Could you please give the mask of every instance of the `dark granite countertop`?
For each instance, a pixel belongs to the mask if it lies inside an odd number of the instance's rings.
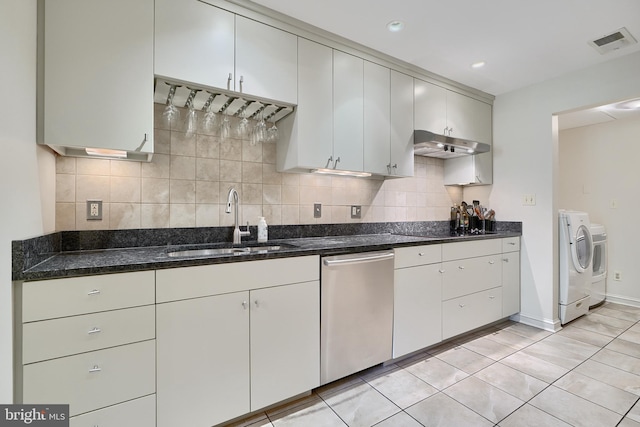
[[[472,240],[500,238],[521,235],[521,223],[510,223],[494,234],[455,236],[450,236],[447,229],[437,222],[424,223],[393,223],[393,227],[348,227],[322,226],[322,235],[317,236],[318,230],[313,228],[302,234],[299,227],[285,226],[269,228],[270,235],[276,237],[269,240],[268,245],[282,245],[279,251],[231,254],[211,256],[172,257],[167,253],[174,250],[232,247],[226,238],[213,238],[209,234],[205,243],[197,239],[183,240],[182,232],[172,236],[165,245],[125,246],[117,242],[113,235],[108,234],[108,243],[85,243],[76,248],[64,240],[74,239],[79,236],[54,234],[24,241],[13,242],[13,280],[23,281],[169,268],[310,255],[331,255],[380,250],[399,247]],[[257,242],[249,240],[240,246],[256,246]],[[364,231],[364,234],[352,234],[348,231]],[[407,225],[398,228],[397,224]],[[68,250],[55,250],[61,247]]]

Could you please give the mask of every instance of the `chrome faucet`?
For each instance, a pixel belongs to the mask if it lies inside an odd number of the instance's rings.
[[[249,236],[250,232],[248,229],[248,221],[247,224],[247,231],[241,231],[238,224],[239,198],[238,192],[233,187],[229,189],[227,205],[225,212],[228,214],[231,213],[232,203],[234,204],[234,225],[233,240],[233,244],[240,244],[243,236]]]

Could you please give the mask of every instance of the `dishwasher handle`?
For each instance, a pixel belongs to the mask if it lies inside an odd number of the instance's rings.
[[[345,256],[344,258],[336,257],[332,259],[326,258],[323,261],[324,265],[328,267],[333,266],[337,266],[357,264],[363,263],[380,261],[394,258],[394,251],[389,251],[387,252],[377,252],[369,254],[363,254],[356,256]]]

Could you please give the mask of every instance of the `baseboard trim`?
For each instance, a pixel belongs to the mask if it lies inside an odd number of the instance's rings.
[[[618,295],[606,294],[605,304],[607,302],[617,303],[621,304],[640,308],[640,299],[630,297],[626,296]]]
[[[533,318],[518,313],[512,316],[511,315],[511,319],[517,322],[521,323],[541,329],[552,332],[556,332],[562,329],[559,319],[554,320]]]

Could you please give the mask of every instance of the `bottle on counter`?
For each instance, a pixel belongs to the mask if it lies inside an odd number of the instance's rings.
[[[259,217],[258,226],[257,242],[266,242],[268,239],[268,227],[266,221],[264,217]]]

